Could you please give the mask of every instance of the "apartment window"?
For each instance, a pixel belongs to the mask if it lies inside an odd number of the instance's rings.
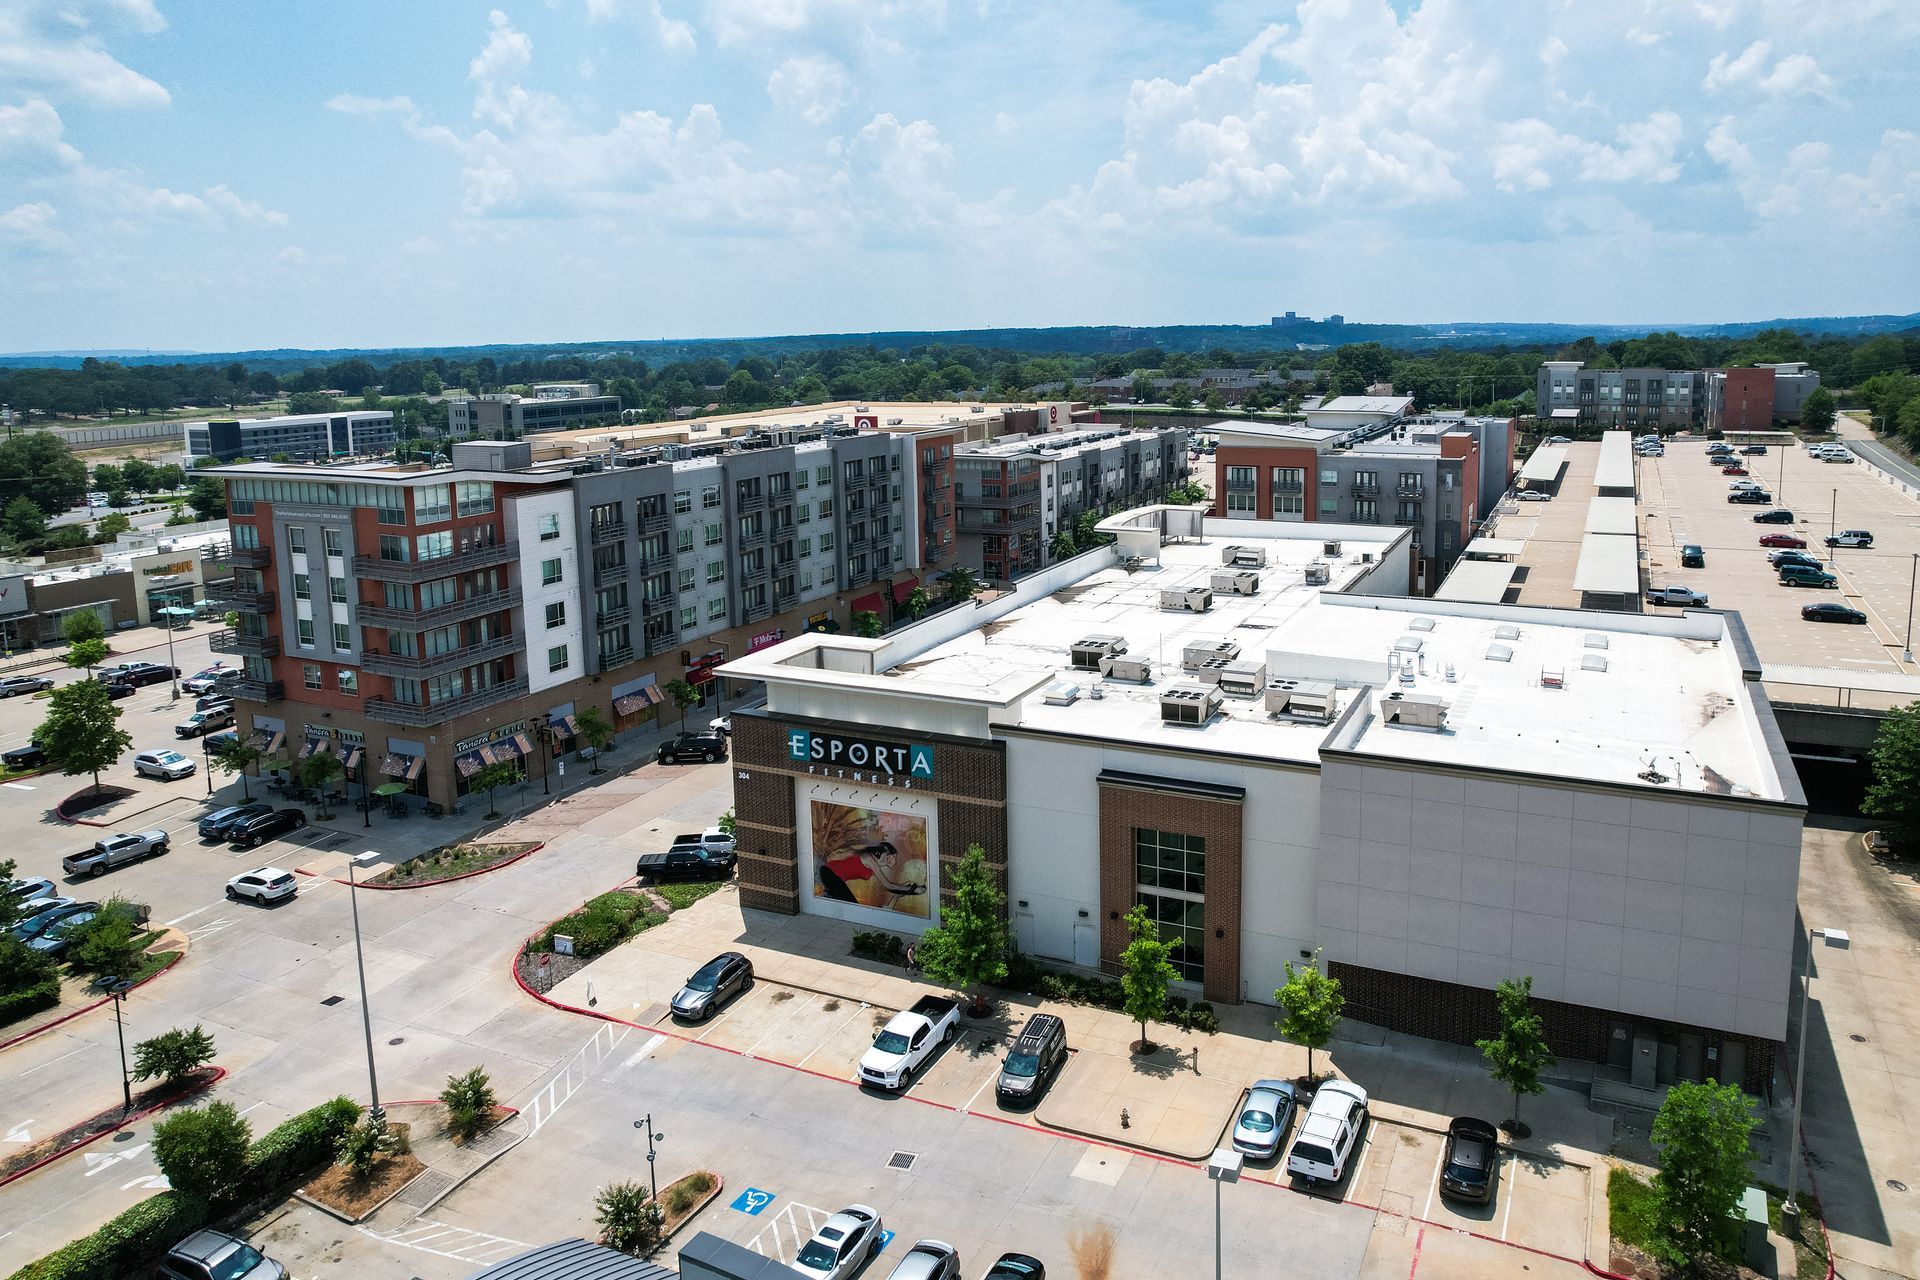
[[[710,509],[718,507],[721,501],[719,485],[709,485],[703,487],[702,496],[702,504],[704,509]]]
[[[810,484],[810,472],[804,468],[800,468],[794,475],[794,489],[807,489]]]
[[[818,502],[817,511],[819,518],[823,520],[830,519],[834,515],[835,505],[833,500],[829,498],[823,498]]]
[[[704,528],[704,543],[708,546],[717,545],[723,541],[724,536],[723,523],[716,521],[707,523]]]
[[[303,528],[297,527],[288,528],[288,538],[290,551],[297,554],[304,554],[306,550],[305,532]]]
[[[540,541],[555,540],[560,537],[560,518],[558,514],[549,513],[538,516],[538,535]]]
[[[681,490],[675,492],[673,496],[673,512],[678,513],[689,513],[692,509],[691,490]]]
[[[458,514],[465,517],[491,513],[494,509],[493,485],[488,482],[462,482],[457,484]]]
[[[1339,502],[1337,497],[1320,497],[1319,504],[1320,513],[1324,516],[1337,516],[1339,508]]]
[[[617,502],[596,505],[589,507],[589,524],[596,529],[620,525],[622,521],[622,504]]]
[[[457,597],[457,587],[456,580],[451,578],[435,579],[420,587],[420,604],[422,609],[436,608],[454,603]],[[472,594],[485,594],[486,592],[480,584],[476,584]],[[406,591],[403,585],[402,592]]]
[[[819,573],[820,582],[823,589],[829,587],[835,581],[836,571],[835,566],[830,563],[821,567]]]
[[[545,607],[545,614],[546,626],[550,629],[564,626],[566,622],[566,606],[564,601],[548,603]]]
[[[453,536],[451,531],[441,531],[433,533],[418,535],[416,539],[416,560],[425,561],[452,555],[454,550]]]
[[[410,587],[403,583],[383,582],[383,603],[385,607],[395,609],[410,609],[414,606]]]
[[[408,542],[405,537],[396,535],[379,535],[378,558],[389,563],[400,563],[408,560]]]
[[[1301,517],[1305,515],[1304,496],[1301,492],[1280,492],[1275,494],[1273,501],[1273,510],[1276,518],[1289,517]]]
[[[311,600],[310,578],[309,574],[296,572],[293,576],[293,591],[295,600]]]
[[[1320,472],[1320,483],[1325,484],[1337,484],[1339,480],[1339,475],[1337,470],[1330,468],[1323,468]]]
[[[338,651],[352,651],[352,642],[349,624],[343,623],[334,623],[332,627],[334,649]]]
[[[835,536],[832,532],[824,532],[819,535],[818,544],[820,552],[825,553],[831,552],[834,548]]]
[[[332,603],[342,605],[347,604],[347,579],[336,577],[329,577],[329,598]]]
[[[554,558],[544,559],[541,563],[542,585],[551,585],[561,582],[563,578],[563,562],[561,558]]]
[[[1232,489],[1252,490],[1256,484],[1256,468],[1249,466],[1228,466],[1227,471],[1227,488]]]
[[[316,664],[303,664],[303,683],[305,688],[313,690],[319,690],[323,688],[324,682],[322,668]]]
[[[1204,918],[1205,868],[1205,838],[1147,829],[1135,829],[1136,901],[1147,908],[1148,915],[1157,923],[1162,941],[1172,945],[1168,958],[1183,981],[1202,982],[1206,931]]]
[[[812,552],[812,538],[802,538],[798,540],[797,554],[801,556],[809,556]]]
[[[687,553],[694,550],[694,530],[689,527],[676,530],[676,549],[678,553]]]
[[[232,545],[237,548],[257,549],[260,545],[258,527],[248,524],[231,524],[232,538]]]
[[[351,668],[342,668],[337,670],[336,675],[339,692],[350,695],[357,694],[357,673]]]
[[[334,528],[323,528],[323,543],[325,554],[329,556],[344,556],[344,540],[342,531]]]
[[[403,506],[394,506],[380,505],[377,509],[377,523],[384,525],[403,525],[407,523],[406,513]],[[381,501],[404,501],[399,491],[383,491]]]
[[[1373,523],[1378,521],[1378,507],[1377,500],[1369,498],[1355,498],[1353,506],[1353,521],[1361,523]]]
[[[803,523],[811,520],[811,503],[798,503],[796,510],[796,520]]]
[[[698,615],[696,607],[685,607],[680,610],[680,627],[683,631],[693,629],[698,623]]]
[[[1397,522],[1403,524],[1415,524],[1421,521],[1421,507],[1418,502],[1402,501],[1398,504],[1397,515]]]
[[[414,504],[416,523],[430,523],[447,520],[451,517],[451,486],[447,484],[433,484],[418,487],[415,491]]]
[[[727,609],[726,600],[722,597],[717,597],[709,601],[708,610],[709,620],[717,620],[725,617]]]
[[[829,486],[832,482],[832,473],[831,464],[819,466],[815,474],[816,483],[821,486]]]
[[[723,561],[714,561],[708,563],[706,567],[706,582],[711,583],[717,583],[723,581],[725,576],[725,566]]]
[[[1455,487],[1455,476],[1453,472],[1449,471],[1442,471],[1440,474],[1440,486],[1443,491],[1452,491]]]
[[[677,590],[684,592],[692,591],[696,584],[696,571],[691,567],[678,569],[677,578]]]
[[[549,673],[561,671],[566,668],[569,662],[569,655],[568,646],[564,644],[548,648]]]

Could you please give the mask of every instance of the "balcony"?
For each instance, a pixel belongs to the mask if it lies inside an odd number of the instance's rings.
[[[594,545],[599,545],[619,541],[625,538],[628,527],[624,521],[595,524],[591,526],[591,539]]]
[[[734,505],[734,511],[739,514],[746,514],[765,510],[767,503],[764,494],[756,492],[737,494]]]
[[[985,494],[969,502],[970,507],[1006,508],[1036,501],[1039,495],[1039,486],[1036,482],[1028,484],[1018,484],[1005,488],[1000,495]]]
[[[273,591],[240,586],[229,580],[206,584],[206,601],[224,609],[256,614],[271,614],[277,606],[277,597]]]
[[[453,554],[420,561],[392,561],[373,556],[356,556],[352,562],[356,574],[377,580],[419,583],[509,563],[517,558],[517,544],[510,542],[479,545]]]
[[[920,470],[930,473],[939,471],[942,467],[944,460],[936,456],[931,457],[923,453],[920,460]]]
[[[635,650],[630,644],[600,653],[598,670],[605,673],[635,661]]]
[[[1421,484],[1402,484],[1397,487],[1395,492],[1397,498],[1404,500],[1420,501],[1424,499],[1424,490]]]
[[[643,614],[648,617],[654,617],[671,615],[674,611],[676,606],[675,596],[670,595],[660,595],[647,598],[643,603]]]
[[[844,575],[843,586],[849,588],[865,584],[873,580],[873,572],[870,567],[855,569],[850,566]]]
[[[1394,518],[1394,523],[1399,526],[1406,527],[1418,527],[1424,523],[1420,510],[1397,512]]]
[[[203,555],[203,562],[223,563],[233,567],[258,570],[268,568],[272,562],[272,554],[270,548],[256,547],[249,548],[230,547],[223,551]]]
[[[213,633],[209,637],[209,648],[214,652],[266,658],[279,655],[281,649],[279,636],[271,634],[253,635],[243,634],[230,627]]]
[[[764,581],[771,575],[771,567],[763,555],[756,559],[743,563],[740,570],[741,581],[749,583]]]
[[[1304,491],[1304,480],[1279,480],[1274,482],[1274,491],[1281,493],[1300,493]],[[1234,488],[1231,484],[1228,488]]]
[[[1257,482],[1253,477],[1235,478],[1230,475],[1226,483],[1227,491],[1244,492],[1253,492],[1257,486]]]
[[[624,563],[605,565],[596,565],[593,570],[592,577],[593,584],[596,589],[604,588],[627,581],[630,567]]]
[[[962,532],[992,534],[1014,533],[1037,529],[1041,524],[1041,515],[1037,507],[1024,512],[1009,512],[1004,519],[987,519],[988,513],[963,509],[959,514],[959,527]]]
[[[947,555],[947,548],[937,541],[923,542],[923,561],[928,564],[936,563]]]
[[[506,590],[471,596],[446,604],[420,608],[362,604],[357,607],[357,619],[363,625],[378,626],[390,629],[424,629],[503,611],[519,606],[522,599],[521,588],[513,587]]]
[[[667,533],[671,528],[673,520],[672,513],[664,509],[656,512],[643,512],[638,515],[637,526],[642,535]]]
[[[596,625],[602,627],[616,625],[629,620],[632,614],[631,605],[624,605],[616,608],[596,613]]]
[[[763,521],[740,531],[737,541],[740,544],[758,544],[767,541],[770,536],[770,527]]]
[[[422,655],[405,655],[368,649],[362,653],[361,664],[366,671],[382,674],[404,676],[424,676],[462,668],[479,661],[522,651],[524,636],[507,635],[442,653]]]
[[[365,714],[370,718],[386,723],[423,727],[442,725],[470,713],[525,695],[528,690],[528,681],[524,674],[489,688],[427,705],[416,705],[375,697],[367,698],[364,703]]]
[[[1377,480],[1368,480],[1356,478],[1351,483],[1351,488],[1354,493],[1363,494],[1378,494],[1380,486]]]
[[[281,700],[284,694],[284,682],[278,679],[264,680],[249,678],[242,678],[231,686],[232,696],[238,700],[268,702]]]

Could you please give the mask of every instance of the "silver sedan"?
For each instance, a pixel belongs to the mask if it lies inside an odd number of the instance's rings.
[[[1233,1147],[1242,1154],[1257,1158],[1268,1158],[1276,1155],[1284,1138],[1296,1100],[1294,1087],[1289,1081],[1261,1080],[1252,1087],[1237,1119],[1232,1136]]]

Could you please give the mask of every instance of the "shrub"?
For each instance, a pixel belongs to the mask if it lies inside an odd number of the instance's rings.
[[[637,1184],[629,1182],[609,1185],[601,1190],[596,1198],[596,1221],[601,1228],[603,1241],[609,1247],[634,1256],[650,1251],[660,1243],[664,1227],[664,1215],[659,1205],[649,1199],[646,1190]]]
[[[656,887],[655,892],[669,903],[671,909],[685,910],[722,887],[722,881],[703,881],[699,882],[664,884]]]
[[[403,1149],[402,1139],[389,1126],[384,1117],[368,1113],[339,1136],[335,1162],[348,1169],[355,1180],[364,1180],[370,1177],[380,1157]]]
[[[76,972],[130,979],[139,968],[147,943],[147,937],[139,927],[132,906],[122,899],[116,897],[90,919],[70,931],[66,957]]]
[[[345,1097],[338,1097],[291,1118],[271,1131],[254,1144],[249,1153],[249,1183],[256,1187],[276,1187],[335,1157],[341,1137],[360,1119],[361,1107]]]
[[[462,1075],[450,1075],[439,1099],[448,1111],[448,1126],[453,1133],[464,1139],[470,1139],[490,1122],[497,1100],[488,1076],[483,1069],[477,1067]]]
[[[552,951],[552,938],[557,934],[573,937],[574,955],[584,959],[591,958],[611,949],[638,933],[662,923],[667,916],[651,909],[648,900],[640,895],[616,890],[596,897],[547,928],[533,944],[533,951]]]
[[[203,1108],[181,1110],[154,1125],[151,1148],[156,1162],[178,1194],[210,1202],[220,1202],[238,1190],[246,1178],[251,1135],[250,1127],[228,1102],[214,1102]]]
[[[214,1039],[197,1024],[191,1031],[176,1028],[153,1038],[137,1043],[134,1050],[135,1078],[141,1080],[159,1077],[166,1086],[177,1085],[212,1060],[215,1052]]]
[[[50,976],[24,988],[0,994],[0,1025],[19,1020],[58,1004],[60,995],[60,984],[57,976]]]
[[[906,947],[904,940],[898,935],[883,931],[857,932],[853,936],[851,948],[853,954],[873,959],[896,963],[904,959]]]

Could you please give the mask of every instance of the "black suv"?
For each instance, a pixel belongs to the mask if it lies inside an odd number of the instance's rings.
[[[732,873],[737,859],[733,853],[717,853],[683,848],[661,853],[642,854],[636,861],[636,878],[658,882],[672,880],[693,880],[726,877]]]
[[[47,758],[44,750],[36,741],[0,754],[0,761],[7,769],[15,771],[41,767],[47,763]]]
[[[683,733],[661,744],[657,753],[657,760],[661,763],[678,763],[689,759],[707,762],[725,761],[728,757],[727,739],[718,733],[706,732],[702,733]]]
[[[273,806],[263,803],[255,802],[219,809],[209,814],[199,822],[197,830],[201,838],[211,840],[228,839],[235,827],[250,820],[272,814]]]
[[[1063,1020],[1056,1015],[1039,1013],[1029,1018],[1010,1050],[997,1081],[995,1094],[1004,1102],[1036,1102],[1039,1094],[1051,1076],[1065,1061],[1067,1050]]]
[[[253,816],[231,826],[225,835],[235,847],[244,848],[255,846],[272,837],[303,827],[306,823],[306,816],[302,810],[295,808],[284,808]]]

